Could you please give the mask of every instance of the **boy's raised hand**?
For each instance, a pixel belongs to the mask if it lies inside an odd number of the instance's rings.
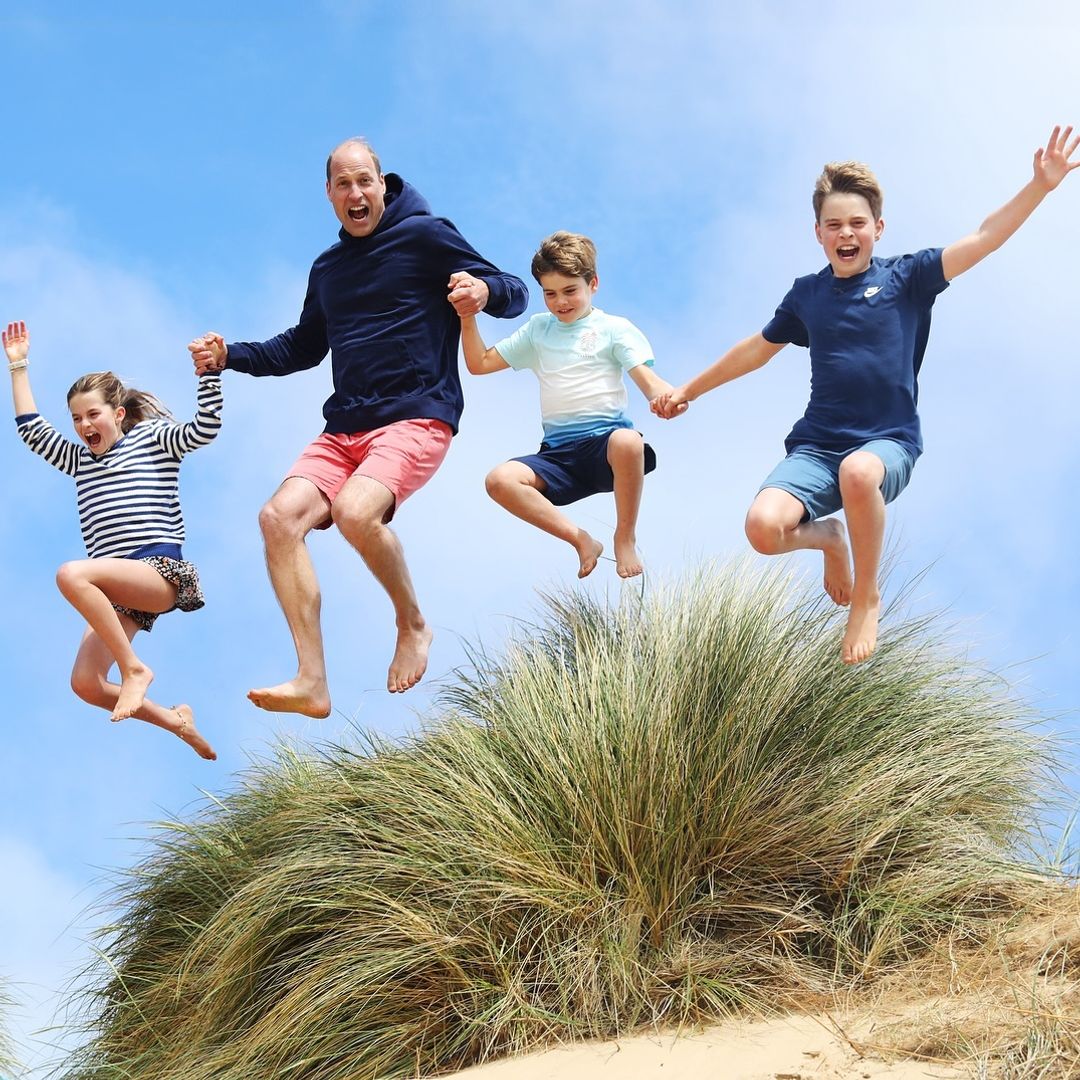
[[[1033,164],[1035,179],[1048,191],[1055,189],[1068,173],[1080,166],[1080,159],[1074,162],[1069,160],[1080,144],[1080,135],[1075,136],[1070,140],[1073,130],[1071,124],[1062,131],[1059,124],[1054,126],[1046,146],[1035,151]]]
[[[29,334],[23,321],[9,323],[6,329],[0,333],[4,349],[10,363],[15,363],[27,360],[29,347]]]

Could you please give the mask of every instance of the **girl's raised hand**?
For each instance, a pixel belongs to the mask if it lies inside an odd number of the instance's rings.
[[[10,322],[5,330],[0,333],[6,354],[10,363],[27,360],[29,348],[29,335],[24,322]]]

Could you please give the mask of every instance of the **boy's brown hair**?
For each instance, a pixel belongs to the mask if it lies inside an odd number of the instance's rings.
[[[543,273],[559,273],[571,277],[583,277],[591,282],[597,275],[597,254],[595,246],[590,239],[582,235],[560,230],[544,239],[532,260],[531,271],[538,284]]]
[[[863,196],[868,201],[874,221],[880,220],[883,203],[883,195],[880,185],[870,168],[864,163],[853,161],[827,163],[813,188],[813,207],[816,221],[820,221],[821,209],[826,198],[832,194],[854,194]]]

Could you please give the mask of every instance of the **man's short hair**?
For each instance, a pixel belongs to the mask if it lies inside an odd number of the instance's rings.
[[[345,146],[354,145],[361,147],[369,153],[373,161],[378,175],[382,175],[380,160],[374,149],[365,137],[359,136],[354,136],[348,138],[333,148],[326,160],[326,177],[328,184],[331,178],[331,167],[334,154]]]
[[[881,218],[883,203],[883,195],[880,185],[870,168],[864,163],[853,161],[827,163],[815,185],[813,196],[813,207],[816,221],[820,221],[821,208],[826,198],[832,194],[854,194],[863,196],[868,201],[874,221]]]
[[[584,277],[590,281],[597,276],[597,257],[596,248],[592,241],[583,235],[560,230],[545,238],[532,259],[531,270],[533,276],[539,283],[541,275],[554,272],[571,277]]]

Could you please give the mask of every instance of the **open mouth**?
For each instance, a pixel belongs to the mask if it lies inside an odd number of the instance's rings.
[[[359,223],[365,221],[369,216],[369,209],[367,206],[349,207],[347,213],[350,220]]]
[[[99,449],[102,442],[102,438],[100,434],[95,431],[86,437],[86,441],[89,448],[93,451]]]
[[[839,259],[854,259],[858,254],[858,247],[853,245],[847,245],[836,248]]]

